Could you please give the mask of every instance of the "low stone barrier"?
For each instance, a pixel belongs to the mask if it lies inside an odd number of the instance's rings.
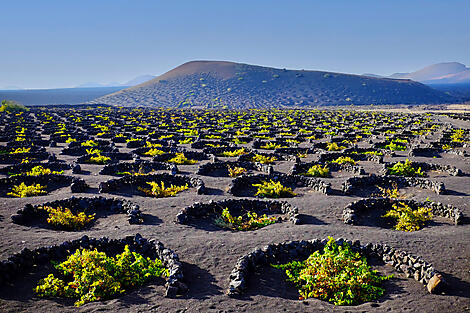
[[[169,277],[166,278],[166,297],[174,297],[179,294],[186,292],[187,288],[183,281],[183,274],[182,265],[177,254],[164,246],[161,242],[145,239],[139,233],[134,236],[128,236],[122,239],[111,239],[104,237],[98,239],[90,238],[86,235],[79,239],[63,242],[62,244],[42,247],[32,250],[25,248],[19,252],[0,262],[0,284],[6,284],[22,274],[30,272],[33,268],[46,265],[52,261],[63,261],[78,249],[96,249],[109,255],[115,255],[123,252],[126,244],[132,252],[136,252],[152,259],[158,258],[169,271]]]

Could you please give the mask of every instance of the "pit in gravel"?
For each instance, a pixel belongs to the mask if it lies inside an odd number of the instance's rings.
[[[392,229],[396,222],[394,219],[382,217],[388,210],[392,209],[394,205],[404,204],[415,210],[421,207],[430,208],[433,216],[432,220],[426,223],[424,227],[429,226],[436,226],[444,224],[452,224],[457,225],[462,223],[464,218],[463,214],[460,209],[453,206],[435,202],[419,202],[414,200],[379,198],[368,198],[355,201],[349,204],[343,209],[342,217],[343,223],[354,225],[359,225]]]
[[[91,198],[79,197],[70,197],[72,198],[47,202],[37,205],[27,204],[15,214],[11,216],[13,222],[21,225],[60,230],[69,230],[63,227],[54,227],[47,222],[49,215],[43,208],[46,207],[56,208],[60,207],[69,209],[75,215],[82,211],[87,215],[95,215],[93,221],[80,230],[86,229],[93,226],[100,218],[104,218],[112,214],[126,214],[129,224],[141,224],[143,221],[142,215],[138,205],[132,203],[126,200],[113,198],[95,197]]]
[[[183,281],[184,279],[182,265],[177,254],[170,249],[164,247],[161,242],[150,240],[143,238],[139,233],[134,236],[128,236],[122,239],[111,239],[104,237],[98,239],[90,238],[86,235],[79,239],[64,242],[60,245],[46,246],[32,250],[25,248],[19,252],[0,262],[0,289],[3,295],[7,297],[12,297],[20,290],[28,290],[24,295],[26,299],[32,299],[36,298],[32,291],[39,281],[50,273],[55,271],[50,261],[61,262],[65,260],[78,249],[95,249],[101,252],[105,252],[109,257],[123,252],[126,245],[129,246],[130,251],[138,253],[153,260],[157,258],[161,260],[163,264],[169,271],[169,275],[160,285],[164,283],[166,291],[160,291],[167,297],[175,297],[186,292],[187,288]],[[73,306],[73,300],[58,298],[52,298],[65,305]],[[142,288],[151,283],[151,281],[136,289]]]
[[[23,183],[26,185],[33,185],[39,184],[47,187],[43,190],[45,190],[49,193],[57,189],[69,186],[72,193],[79,192],[83,192],[89,187],[83,179],[72,176],[63,175],[57,174],[45,174],[47,175],[33,176],[28,176],[24,175],[12,176],[5,178],[0,179],[0,193],[2,197],[11,197],[7,195],[11,190],[12,186],[17,186]]]
[[[181,186],[188,185],[189,188],[193,188],[199,194],[205,194],[205,187],[204,183],[201,179],[187,176],[164,174],[159,174],[141,175],[137,176],[131,175],[109,180],[105,182],[100,183],[99,188],[99,193],[110,193],[126,195],[132,195],[134,194],[144,196],[146,194],[138,189],[141,188],[149,189],[151,187],[146,183],[151,182],[164,183],[165,187],[170,187],[170,185]],[[187,192],[187,190],[182,192]]]
[[[299,196],[310,191],[320,192],[324,194],[331,194],[331,184],[324,182],[317,178],[294,175],[279,174],[277,173],[272,175],[262,174],[241,176],[233,179],[229,188],[228,192],[235,196],[242,197],[254,197],[257,191],[257,187],[254,187],[253,184],[259,184],[265,181],[279,182],[284,186],[290,188]]]
[[[244,199],[225,199],[227,200],[216,201],[212,200],[207,203],[196,203],[180,210],[176,217],[176,221],[181,224],[185,224],[193,226],[197,228],[214,231],[217,230],[229,230],[218,226],[214,222],[222,213],[223,209],[228,209],[233,216],[240,216],[249,212],[254,212],[259,216],[265,214],[269,217],[276,217],[277,222],[289,221],[295,224],[300,224],[298,208],[284,201],[268,201]]]
[[[316,251],[323,250],[329,239],[311,239],[313,240],[289,241],[277,244],[270,244],[260,248],[256,248],[251,252],[240,257],[234,267],[230,275],[227,294],[232,297],[242,297],[268,292],[272,296],[277,297],[281,296],[280,290],[290,290],[282,295],[293,300],[296,293],[295,286],[285,283],[286,276],[281,274],[280,270],[274,271],[269,264],[284,264],[294,261],[303,261]],[[385,244],[361,244],[358,240],[354,241],[341,239],[335,240],[337,245],[341,245],[345,242],[351,246],[352,250],[367,258],[369,265],[386,275],[391,273],[391,266],[398,272],[404,273],[406,277],[414,279],[426,285],[437,273],[431,264],[424,261],[421,257],[412,255],[404,251],[397,250]],[[394,286],[387,285],[385,292],[389,292]],[[392,279],[390,283],[394,284]]]

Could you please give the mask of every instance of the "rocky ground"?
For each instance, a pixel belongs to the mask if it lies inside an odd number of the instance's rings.
[[[174,299],[165,297],[165,290],[162,283],[155,282],[111,300],[89,303],[75,309],[69,300],[54,300],[35,297],[33,291],[36,281],[47,273],[47,269],[41,269],[20,277],[11,285],[0,287],[0,311],[5,312],[209,312],[462,312],[470,310],[470,207],[470,163],[468,157],[443,153],[441,158],[413,157],[414,161],[450,164],[461,169],[466,174],[462,176],[451,176],[445,173],[433,173],[431,179],[443,181],[448,192],[442,196],[430,191],[410,187],[402,190],[410,197],[420,200],[428,198],[460,208],[466,217],[463,224],[456,226],[445,220],[438,219],[420,231],[408,233],[382,227],[377,222],[362,226],[345,225],[341,220],[342,210],[348,203],[361,198],[357,196],[337,194],[327,195],[305,189],[298,189],[299,195],[285,200],[298,207],[303,222],[300,226],[287,222],[274,224],[256,231],[242,232],[208,229],[175,223],[177,213],[183,208],[198,202],[233,198],[226,192],[233,178],[194,175],[198,166],[211,160],[204,160],[195,165],[179,165],[180,173],[204,180],[208,193],[200,196],[192,188],[172,198],[155,199],[132,193],[114,195],[106,193],[102,196],[125,198],[139,205],[144,217],[144,223],[140,225],[130,225],[123,214],[116,214],[97,220],[91,228],[78,232],[57,231],[44,228],[13,224],[9,217],[26,204],[36,204],[72,196],[69,188],[60,188],[45,196],[29,198],[9,198],[2,194],[0,202],[0,259],[4,259],[25,247],[30,249],[57,244],[83,236],[121,238],[138,233],[146,238],[159,240],[178,254],[183,264],[185,280],[189,288],[187,293]],[[449,286],[445,294],[430,294],[423,285],[388,266],[378,263],[374,267],[384,274],[394,274],[395,278],[386,283],[386,294],[378,300],[351,307],[340,307],[315,299],[300,301],[294,287],[286,281],[281,272],[269,267],[261,267],[249,280],[247,292],[237,299],[226,296],[229,275],[238,258],[257,247],[292,240],[324,239],[328,236],[384,244],[420,256],[444,274]],[[100,175],[101,165],[83,164],[83,174],[72,174],[84,179],[91,188],[87,192],[73,195],[89,197],[97,195],[99,183],[108,180],[112,176]],[[67,144],[59,143],[57,147],[48,147],[46,151],[56,154],[61,161],[72,162],[76,157],[59,154]],[[343,174],[326,179],[334,190],[339,190],[344,179]],[[366,161],[360,161],[367,173],[377,173],[382,165]],[[287,173],[294,163],[280,160],[274,167],[275,171]],[[440,117],[443,121],[455,123],[460,127],[470,128],[469,121],[458,121],[445,117]],[[398,152],[396,158],[385,157],[383,161],[394,162],[407,158],[406,152]],[[116,144],[120,152],[132,151],[124,144]]]

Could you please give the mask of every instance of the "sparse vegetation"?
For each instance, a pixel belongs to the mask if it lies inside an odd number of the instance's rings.
[[[426,175],[422,172],[421,167],[418,167],[417,170],[407,158],[406,161],[402,163],[403,162],[398,162],[391,167],[388,167],[388,173],[391,175],[410,177],[424,176]]]
[[[172,163],[182,165],[191,165],[197,163],[197,162],[198,161],[189,159],[183,154],[185,153],[176,153],[175,157],[172,158],[167,161],[168,163]]]
[[[255,212],[247,212],[244,215],[236,217],[231,215],[227,207],[222,212],[222,214],[213,221],[218,226],[222,228],[226,228],[234,230],[244,231],[255,230],[276,223],[276,217],[268,217],[264,213],[262,216],[258,216]]]
[[[356,165],[356,161],[352,158],[351,157],[347,157],[342,156],[330,162],[340,164],[345,164]]]
[[[334,143],[327,143],[327,150],[330,151],[338,151],[343,150],[347,147],[343,146],[339,146],[337,143],[333,142]]]
[[[8,193],[7,194],[7,195],[20,198],[38,196],[47,194],[47,191],[45,190],[46,186],[43,186],[39,184],[27,185],[23,182],[19,185],[16,185],[12,187],[12,191]]]
[[[421,207],[415,210],[406,204],[402,202],[398,204],[394,204],[392,209],[386,212],[386,214],[382,217],[388,217],[396,219],[396,224],[393,229],[409,232],[420,230],[424,226],[426,222],[432,220],[431,208]]]
[[[285,271],[289,281],[293,282],[297,287],[300,295],[300,299],[315,298],[332,303],[336,305],[357,305],[366,302],[375,300],[384,294],[385,290],[381,285],[383,281],[391,279],[394,276],[380,276],[378,272],[371,269],[365,257],[354,251],[348,243],[338,245],[334,239],[329,236],[329,240],[322,251],[316,251],[304,261],[295,261],[281,265],[272,265],[274,267]]]
[[[319,177],[329,177],[330,173],[330,172],[329,168],[325,165],[323,166],[319,164],[314,164],[316,165],[311,166],[306,173],[302,174],[306,176]]]
[[[183,191],[189,188],[187,185],[182,186],[178,186],[170,185],[170,187],[165,187],[163,180],[160,184],[156,182],[147,182],[147,184],[151,186],[151,189],[144,188],[140,187],[138,189],[147,195],[153,197],[159,198],[166,197],[170,197],[174,196],[178,193]]]
[[[157,155],[161,155],[166,153],[165,152],[156,148],[153,148],[149,149],[146,153],[145,151],[144,155],[153,157]]]
[[[49,217],[47,218],[47,222],[53,226],[60,229],[71,230],[81,230],[94,220],[96,214],[88,215],[84,212],[78,212],[76,215],[72,213],[70,209],[66,208],[59,207],[55,208],[49,206],[45,206],[41,208],[48,213]]]
[[[12,113],[29,111],[29,109],[25,107],[25,106],[14,101],[8,100],[3,100],[1,101],[0,112],[5,112]]]
[[[141,285],[153,278],[170,275],[159,259],[152,260],[144,257],[140,254],[130,251],[129,246],[124,246],[124,252],[113,257],[109,257],[105,253],[86,249],[78,250],[65,261],[53,266],[58,272],[57,278],[54,274],[50,274],[45,278],[40,280],[38,284],[34,289],[35,293],[41,297],[62,297],[76,299],[75,306],[80,306],[86,303],[108,299]]]
[[[245,168],[241,167],[237,167],[231,168],[233,167],[228,166],[228,170],[230,178],[231,177],[236,177],[244,174],[248,171]]]
[[[221,156],[229,157],[233,157],[243,155],[249,153],[244,149],[246,148],[242,148],[232,151],[223,151],[221,154]]]
[[[271,157],[258,154],[256,154],[252,159],[253,162],[258,162],[262,164],[271,164],[278,160],[277,159],[277,158],[273,156]]]
[[[253,184],[253,187],[257,187],[258,189],[255,195],[256,196],[264,197],[269,198],[276,198],[293,197],[297,195],[292,191],[292,189],[291,188],[283,186],[280,182],[276,182],[272,180],[268,181],[263,181],[262,183],[258,184]]]

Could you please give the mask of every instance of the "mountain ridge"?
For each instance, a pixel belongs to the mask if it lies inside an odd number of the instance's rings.
[[[367,76],[400,79],[409,79],[429,85],[442,84],[470,84],[470,68],[463,64],[458,62],[443,62],[430,65],[413,72],[407,72],[397,73],[387,76],[383,76],[372,74],[363,74]]]
[[[368,77],[360,75],[308,70],[289,70],[224,61],[199,60],[187,62],[147,82],[95,99],[89,103],[128,106],[152,106],[185,108],[190,107],[221,108],[257,108],[334,105],[367,104],[420,104],[447,103],[455,101],[453,97],[417,82],[401,79]]]

